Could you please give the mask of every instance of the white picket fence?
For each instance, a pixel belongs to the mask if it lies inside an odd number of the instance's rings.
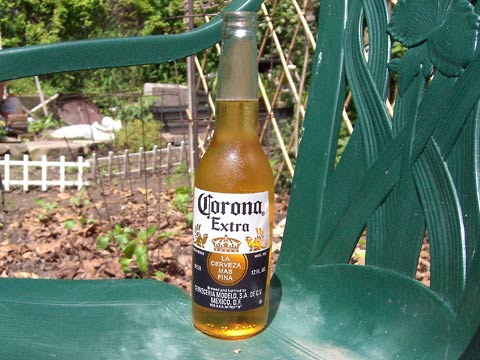
[[[0,168],[3,167],[2,182],[5,191],[10,191],[13,186],[20,186],[24,191],[28,191],[32,187],[39,187],[44,192],[50,187],[59,187],[60,191],[64,191],[66,187],[75,187],[80,190],[83,186],[87,186],[105,177],[109,179],[118,176],[126,178],[147,173],[158,173],[169,174],[172,168],[186,162],[187,156],[186,144],[182,142],[180,146],[173,146],[169,144],[166,148],[160,149],[156,146],[150,151],[145,151],[141,148],[138,153],[130,153],[126,150],[119,156],[110,151],[108,156],[98,158],[94,152],[92,160],[86,160],[80,155],[76,161],[66,161],[64,156],[60,156],[59,161],[50,161],[43,155],[41,161],[30,160],[28,155],[24,155],[22,160],[12,160],[8,153],[0,161]]]
[[[89,161],[84,161],[83,156],[79,156],[77,162],[71,162],[65,161],[65,156],[61,156],[59,161],[47,161],[47,158],[44,154],[41,161],[37,161],[29,160],[29,155],[24,155],[22,160],[11,160],[9,154],[6,154],[3,160],[0,160],[0,166],[3,165],[4,169],[2,181],[5,191],[10,191],[10,186],[15,185],[22,186],[24,191],[28,191],[31,186],[40,186],[42,191],[46,191],[48,187],[59,186],[61,191],[70,186],[75,186],[79,189],[88,183],[83,180],[84,168],[90,167]],[[76,180],[66,180],[66,169],[72,169],[76,169]],[[49,168],[58,168],[59,177],[54,180],[49,180]],[[14,167],[21,167],[23,176],[19,179],[12,178],[14,171],[12,171]],[[40,169],[40,179],[32,179],[31,173],[32,168],[37,170]]]
[[[172,168],[187,162],[187,151],[185,143],[183,140],[179,146],[173,146],[169,143],[166,148],[158,149],[157,145],[150,151],[145,151],[141,147],[137,153],[130,153],[127,149],[122,154],[116,155],[110,151],[107,157],[98,158],[93,153],[92,161],[91,176],[92,180],[96,180],[100,177],[106,177],[110,179],[117,176],[128,177],[145,173],[157,173],[161,171],[164,174],[169,174]]]

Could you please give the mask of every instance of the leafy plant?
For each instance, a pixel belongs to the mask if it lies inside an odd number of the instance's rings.
[[[193,211],[192,213],[191,211],[186,214],[185,213],[186,225],[187,228],[192,226],[193,224]]]
[[[400,58],[404,56],[407,51],[407,48],[397,41],[393,41],[392,46],[392,55],[391,53],[392,58]]]
[[[2,42],[4,48],[50,43],[73,40],[104,37],[146,35],[151,35],[182,32],[186,29],[183,20],[183,1],[177,0],[168,1],[132,0],[61,0],[0,0],[0,26],[2,30]],[[54,93],[45,92],[52,95],[56,92],[73,93],[92,89],[103,92],[137,88],[141,89],[144,82],[171,81],[176,78],[175,69],[167,64],[92,71],[90,70],[71,73],[44,75],[41,79],[43,87],[56,89]],[[10,90],[20,93],[16,87],[18,80],[9,83]],[[36,93],[35,85],[30,81],[28,93]],[[183,66],[180,76],[184,79],[186,71]],[[21,84],[20,88],[25,89],[25,84]]]
[[[167,275],[163,272],[161,271],[157,271],[153,274],[156,279],[160,281],[164,281],[166,276]]]
[[[85,215],[81,215],[80,217],[73,219],[75,218],[69,218],[63,221],[63,227],[67,230],[72,230],[79,227],[82,228],[86,227],[87,225],[99,223],[95,219],[89,218]]]
[[[167,184],[170,188],[175,187],[175,184],[177,184],[187,177],[188,175],[189,177],[188,170],[188,165],[186,162],[182,162],[181,164],[176,166],[166,180]]]
[[[55,119],[54,115],[49,115],[28,123],[28,132],[37,134],[46,129],[55,129],[60,127],[64,124],[61,120]]]
[[[172,231],[164,231],[157,235],[157,240],[162,240],[170,237],[176,235],[176,232]]]
[[[175,192],[175,197],[173,203],[174,207],[182,213],[185,214],[189,211],[188,210],[190,203],[191,191],[192,193],[191,188],[187,187],[178,187]]]
[[[161,128],[160,123],[154,120],[143,120],[135,119],[135,120],[124,123],[121,130],[117,134],[115,140],[116,146],[120,149],[128,149],[132,152],[138,151],[141,146],[147,151],[153,149],[154,145],[160,145],[161,140],[160,133]]]
[[[86,188],[82,187],[79,192],[77,196],[74,196],[70,198],[70,204],[75,206],[78,207],[88,206],[92,205],[92,202],[88,198],[86,192]]]
[[[63,223],[63,227],[67,230],[71,230],[75,228],[77,225],[77,221],[75,219],[71,218],[70,219],[66,219]]]
[[[42,221],[46,221],[50,220],[53,216],[54,210],[58,208],[58,204],[54,203],[47,202],[43,199],[37,198],[35,199],[34,200],[35,204],[40,207],[42,211],[38,214],[38,219]]]
[[[7,135],[5,128],[6,123],[4,118],[0,116],[0,139],[1,139]]]
[[[186,227],[190,227],[193,223],[193,213],[190,206],[192,191],[191,187],[178,187],[175,192],[175,196],[173,202],[173,206],[185,216],[186,223]]]
[[[272,131],[268,140],[270,146],[269,157],[270,164],[272,167],[275,178],[277,178],[276,191],[283,192],[288,192],[291,185],[291,176],[287,167],[282,165],[284,162],[284,158],[282,153],[280,150],[280,144],[275,134]],[[279,124],[282,133],[285,138],[290,138],[293,136],[294,126],[293,122],[287,119],[280,119]],[[290,151],[290,157],[294,165],[295,163],[295,156],[293,148]]]
[[[105,250],[110,243],[115,243],[122,253],[122,257],[120,259],[121,268],[126,273],[130,271],[130,263],[135,261],[138,268],[142,274],[146,274],[148,271],[148,254],[147,243],[149,238],[151,238],[156,231],[156,226],[152,226],[147,229],[144,229],[137,232],[135,229],[128,227],[123,227],[119,224],[116,224],[112,230],[107,235],[103,235],[97,238],[96,244],[98,249]]]

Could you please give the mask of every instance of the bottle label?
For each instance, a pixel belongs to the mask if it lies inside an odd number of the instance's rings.
[[[235,194],[210,192],[195,187],[194,196],[193,248],[193,281],[192,296],[195,303],[209,308],[224,311],[241,311],[254,309],[264,305],[267,279],[269,274],[270,242],[269,211],[269,202],[268,191],[264,192],[244,194]]]

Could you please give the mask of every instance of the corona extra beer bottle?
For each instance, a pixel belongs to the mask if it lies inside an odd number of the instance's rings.
[[[192,311],[194,325],[203,332],[212,336],[227,339],[238,339],[251,336],[261,331],[267,323],[268,312],[274,187],[271,167],[258,140],[258,83],[256,37],[256,14],[249,12],[230,12],[223,16],[223,38],[216,96],[216,117],[214,133],[208,149],[200,162],[195,175],[193,232]]]

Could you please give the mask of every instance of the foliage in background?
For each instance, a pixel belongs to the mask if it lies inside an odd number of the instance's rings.
[[[393,41],[392,45],[392,49],[391,54],[392,59],[397,58],[403,57],[407,51],[407,48],[397,41]]]
[[[152,35],[178,33],[186,30],[182,19],[184,12],[182,0],[22,0],[16,1],[0,0],[0,26],[3,48],[65,41],[118,36]],[[164,81],[176,78],[175,71],[169,65],[153,65],[147,66],[107,70],[85,71],[70,73],[41,76],[42,84],[47,84],[46,88],[53,88],[60,93],[83,92],[93,89],[97,92],[107,91],[130,90],[135,87],[140,89],[145,81]],[[19,81],[19,89],[14,88],[16,81],[10,84],[13,91],[21,90],[36,93],[33,81]],[[27,87],[28,82],[31,86]]]
[[[132,121],[125,121],[121,130],[116,133],[115,144],[117,149],[129,149],[130,152],[137,152],[141,146],[146,152],[153,149],[154,145],[161,145],[160,131],[161,127],[158,121],[151,119],[147,119],[143,120],[139,119],[135,119]]]
[[[16,0],[0,0],[0,28],[3,48],[7,48],[65,41],[124,36],[142,36],[180,33],[188,29],[185,22],[186,4],[185,0]],[[123,68],[91,70],[40,76],[45,93],[50,96],[57,92],[64,93],[115,93],[141,90],[144,82],[186,83],[186,61],[179,61],[173,66],[169,64],[148,65]],[[212,18],[226,5],[224,0],[210,0],[199,2],[194,2],[195,26],[201,26],[205,21],[204,14]],[[34,79],[21,79],[9,82],[9,91],[19,94],[36,93]],[[215,52],[211,50],[206,67],[206,73],[216,72],[217,62]]]
[[[113,242],[119,248],[122,253],[122,257],[119,260],[123,271],[127,273],[131,271],[130,265],[134,260],[138,268],[142,274],[146,274],[148,271],[148,256],[147,243],[156,231],[156,225],[143,230],[137,231],[135,229],[128,227],[123,227],[117,223],[112,230],[106,235],[98,237],[97,242],[97,248],[104,250]]]
[[[342,155],[347,145],[350,138],[350,135],[348,131],[347,127],[343,121],[342,120],[340,127],[339,135],[339,139],[337,145],[337,149],[335,163],[336,164],[339,162]],[[349,115],[350,120],[354,123],[354,121],[353,117],[356,117],[356,113],[350,110]]]
[[[78,208],[81,208],[85,206],[89,206],[93,204],[92,203],[88,196],[87,197],[86,187],[82,187],[76,196],[72,196],[70,199],[70,204]]]
[[[41,208],[41,212],[38,213],[38,220],[45,223],[49,221],[53,218],[55,209],[56,209],[60,206],[59,205],[53,202],[48,202],[43,199],[39,198],[35,198],[37,199],[34,199],[35,204]]]
[[[187,178],[191,176],[191,174],[189,174],[188,164],[186,162],[182,162],[181,164],[176,166],[171,173],[166,179],[167,184],[169,188],[173,188],[177,186],[177,184],[182,183]]]
[[[184,186],[186,187],[177,187],[175,191],[175,198],[174,196],[173,206],[185,216],[186,224],[187,228],[191,227],[193,223],[193,213],[191,209],[191,200],[193,193],[192,188]]]
[[[28,132],[30,133],[37,134],[46,129],[54,129],[59,127],[62,126],[62,121],[57,119],[51,114],[47,116],[41,117],[36,120],[32,121],[28,123]]]
[[[282,192],[286,191],[290,188],[292,179],[288,169],[284,164],[283,169],[281,165],[284,159],[283,155],[281,151],[277,151],[280,147],[278,139],[274,132],[270,131],[268,141],[271,152],[267,153],[275,178],[279,178],[276,184],[276,191]],[[294,123],[293,119],[281,119],[278,124],[284,139],[287,143],[293,135],[294,127]],[[293,147],[290,152],[290,156],[293,162],[295,161]]]
[[[295,31],[298,23],[298,16],[293,5],[290,1],[268,1],[264,3],[268,10],[276,33],[280,39],[285,57],[288,57],[288,51],[293,39],[297,35]],[[268,38],[264,45],[265,46],[261,59],[260,69],[267,67],[267,71],[262,77],[267,84],[266,89],[269,94],[269,98],[273,98],[271,92],[275,90],[277,86],[277,81],[281,76],[283,69],[277,49],[272,39]],[[302,70],[305,56],[305,47],[310,45],[306,37],[302,28],[300,28],[291,51],[290,57],[287,60],[291,67],[290,71],[293,76],[299,78]],[[318,13],[320,1],[316,0],[312,0],[306,10],[308,21],[314,36],[316,35],[317,21],[316,15]],[[277,103],[285,105],[293,105],[295,102],[285,77],[282,88],[286,90],[280,93]],[[258,30],[259,48],[265,34],[270,34],[264,14],[260,11],[258,17]],[[309,62],[307,69],[307,80],[310,76],[311,62],[313,51],[311,48]],[[305,85],[308,86],[308,80]]]

